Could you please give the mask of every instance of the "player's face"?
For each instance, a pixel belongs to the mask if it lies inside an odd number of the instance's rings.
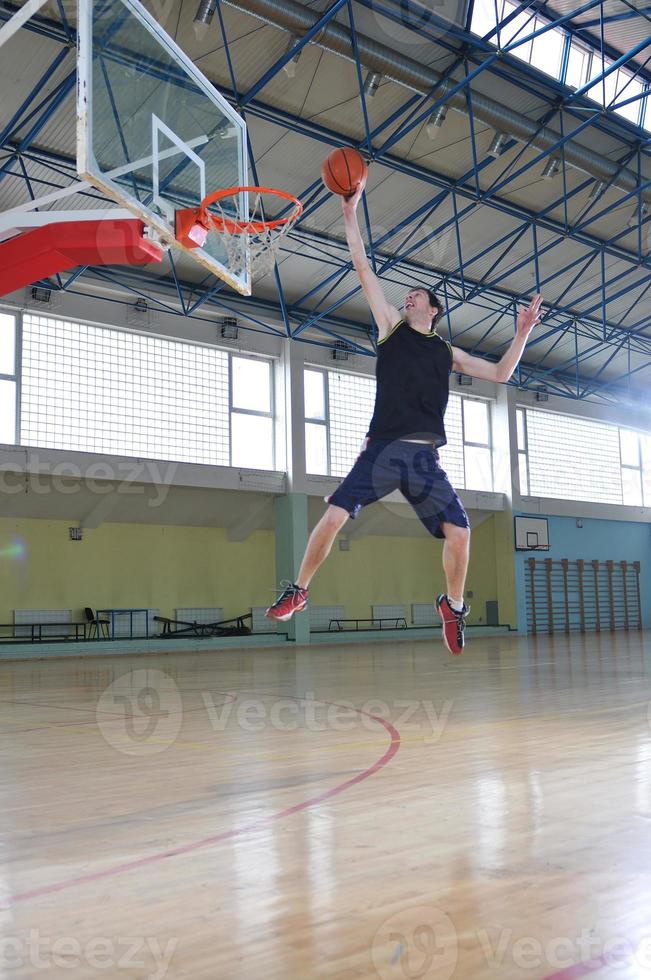
[[[417,289],[411,291],[406,297],[404,303],[404,312],[405,318],[409,321],[427,316],[431,319],[435,314],[437,310],[430,305],[428,294],[423,290]]]

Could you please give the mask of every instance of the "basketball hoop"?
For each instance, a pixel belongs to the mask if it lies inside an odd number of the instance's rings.
[[[202,247],[210,231],[218,235],[227,253],[231,266],[244,269],[249,262],[252,276],[264,274],[273,269],[281,243],[302,213],[303,205],[297,198],[285,191],[259,186],[239,186],[216,191],[206,196],[198,208],[176,210],[176,237],[179,242],[189,248]],[[290,213],[271,219],[266,219],[262,201],[263,195],[272,195],[291,206]],[[242,194],[253,194],[253,204],[248,207],[248,214],[242,214]]]

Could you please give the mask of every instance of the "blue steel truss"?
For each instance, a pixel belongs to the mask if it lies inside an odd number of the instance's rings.
[[[376,164],[421,182],[432,196],[381,235],[375,237],[366,200],[361,211],[372,266],[387,284],[408,288],[416,281],[436,282],[446,301],[446,326],[453,343],[495,360],[505,348],[491,337],[514,319],[518,299],[503,283],[518,271],[528,269],[549,302],[541,327],[529,344],[514,383],[524,388],[540,388],[571,398],[617,398],[630,377],[651,368],[651,306],[643,304],[651,289],[651,259],[644,245],[651,226],[643,196],[651,186],[645,178],[651,135],[613,110],[651,97],[651,76],[644,61],[649,36],[622,55],[604,43],[604,25],[633,18],[651,18],[651,6],[610,14],[603,0],[588,0],[568,15],[553,17],[543,0],[525,0],[482,39],[471,33],[472,0],[464,27],[448,23],[414,0],[336,0],[246,92],[239,87],[220,1],[217,22],[231,85],[220,89],[245,117],[256,118],[329,146],[355,146]],[[46,284],[52,288],[76,293],[83,279],[83,294],[88,296],[97,280],[111,283],[170,314],[207,319],[226,313],[238,315],[244,327],[324,346],[343,339],[358,353],[371,356],[376,352],[372,325],[351,319],[341,308],[360,291],[357,282],[340,295],[352,269],[345,243],[316,230],[311,220],[330,197],[315,179],[299,195],[307,206],[284,250],[312,260],[320,271],[318,283],[299,297],[287,298],[278,267],[274,273],[276,298],[241,298],[210,277],[199,283],[182,281],[172,257],[169,276],[153,278],[140,270],[82,268]],[[38,136],[67,99],[75,83],[71,46],[75,35],[60,4],[61,22],[35,17],[26,28],[62,44],[59,52],[0,132],[0,183],[10,175],[23,180],[31,199],[76,180],[75,160],[39,147]],[[265,87],[336,16],[349,27],[364,134],[356,140],[264,101]],[[356,10],[367,7],[455,56],[445,75],[455,81],[422,95],[412,93],[378,125],[370,127],[357,34]],[[505,170],[487,186],[479,178],[495,158],[479,154],[472,85],[481,74],[514,82],[547,105],[537,122],[539,131],[554,117],[561,130],[556,143],[529,156],[536,137],[521,145]],[[632,215],[629,225],[605,241],[588,230],[607,211],[602,198],[618,181],[597,182],[586,174],[577,186],[568,189],[564,156],[566,143],[588,129],[616,138],[623,151],[616,165],[638,174],[637,188],[621,193],[616,205],[629,204]],[[459,92],[465,99],[474,166],[454,179],[396,155],[395,146]],[[559,26],[565,33],[562,78],[573,38],[590,45],[613,62],[575,92],[514,57],[518,47]],[[540,212],[529,211],[508,198],[508,191],[531,167],[539,168],[553,157],[560,163],[559,195]],[[469,255],[462,241],[459,223],[479,206],[514,221],[514,226],[490,245]],[[605,111],[584,97],[587,90],[626,64],[645,85],[641,95],[620,98]],[[454,267],[440,271],[416,259],[426,245],[448,231],[454,236]],[[522,12],[541,15],[543,24],[499,47],[500,33]],[[582,253],[543,277],[539,259],[553,252],[562,257],[568,240],[580,246]],[[455,329],[455,311],[469,303],[477,315],[472,328]],[[597,279],[569,307],[564,299],[589,274]],[[618,319],[608,316],[609,305],[628,295],[632,302]],[[627,366],[615,378],[603,376],[612,362]],[[573,352],[551,365],[548,358],[559,347]],[[249,165],[257,183],[257,160],[249,142]],[[7,2],[0,11],[0,24],[17,9]],[[574,219],[569,211],[584,202],[589,189],[592,195]],[[620,242],[636,229],[635,248]],[[488,258],[489,268],[478,276],[475,267]],[[596,357],[606,358],[595,372],[589,362]],[[536,357],[538,347],[552,340],[544,356]],[[58,79],[45,96],[41,94],[55,74]],[[554,281],[573,273],[563,288]],[[89,188],[89,202],[102,196]],[[471,344],[466,334],[481,329]],[[631,321],[634,309],[647,311]],[[563,208],[562,222],[551,215]],[[266,316],[282,324],[272,328]],[[632,356],[641,362],[631,370]],[[576,18],[590,12],[579,25]]]

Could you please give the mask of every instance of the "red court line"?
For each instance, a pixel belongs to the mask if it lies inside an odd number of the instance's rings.
[[[589,963],[580,963],[560,970],[544,978],[544,980],[578,980],[610,964],[608,960],[604,955],[592,959]]]
[[[102,719],[102,724],[123,723],[127,719],[134,719],[134,714],[119,714],[115,712],[102,711],[89,708],[78,708],[70,706],[62,706],[31,702],[0,701],[0,703],[55,708],[62,710],[82,711],[92,714],[94,717],[76,721],[51,722],[43,725],[22,729],[15,729],[7,731],[0,731],[0,736],[28,733],[36,731],[49,731],[53,729],[65,729],[77,726],[82,727],[87,727],[97,721],[97,715],[101,713],[110,717]],[[206,710],[205,705],[192,708],[182,708],[181,712],[168,712],[168,717],[174,717],[179,714],[183,715]],[[225,701],[213,705],[213,707],[222,707],[237,700],[235,694],[224,694]]]
[[[260,818],[248,824],[206,838],[84,875],[66,879],[9,896],[9,903],[13,904],[42,896],[56,893],[93,882],[143,868],[170,858],[191,853],[198,850],[244,834],[270,823],[279,820],[317,805],[342,793],[353,786],[369,778],[389,763],[400,747],[400,733],[389,721],[354,707],[357,713],[368,717],[382,725],[391,737],[391,741],[386,751],[373,765],[340,784],[316,796],[278,812]],[[316,699],[313,703],[343,707],[332,702]],[[282,697],[303,702],[308,699],[284,695]]]
[[[613,954],[602,953],[593,957],[587,962],[578,963],[560,970],[544,978],[544,980],[578,980],[599,970],[608,967],[613,968],[618,971],[631,963],[613,962]],[[621,942],[633,949],[637,946],[633,942],[622,939]]]

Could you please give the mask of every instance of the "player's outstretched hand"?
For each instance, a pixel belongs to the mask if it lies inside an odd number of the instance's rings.
[[[351,214],[355,212],[360,200],[366,184],[366,175],[358,184],[355,193],[351,196],[347,198],[342,196],[342,207],[345,214]]]
[[[518,308],[517,325],[517,332],[519,336],[527,338],[533,329],[540,321],[542,314],[541,308],[542,300],[542,294],[537,294],[526,308],[522,306]]]

